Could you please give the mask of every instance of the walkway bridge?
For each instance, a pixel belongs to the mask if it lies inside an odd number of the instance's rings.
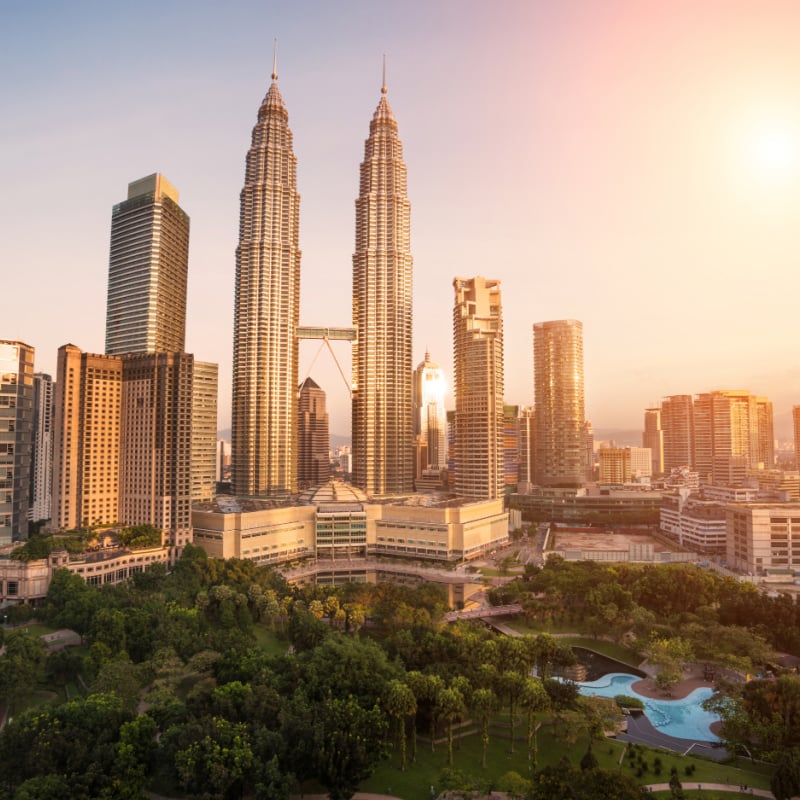
[[[445,614],[443,618],[445,622],[453,622],[458,620],[473,619],[487,619],[495,617],[514,615],[522,612],[522,607],[520,603],[497,606],[490,606],[464,611],[456,611]]]

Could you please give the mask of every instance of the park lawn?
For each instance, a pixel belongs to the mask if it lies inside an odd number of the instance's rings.
[[[7,634],[12,633],[17,630],[26,629],[31,635],[40,636],[53,633],[60,629],[37,622],[35,623],[26,624],[18,628],[7,629]]]
[[[264,625],[256,624],[253,629],[254,636],[259,647],[268,655],[286,655],[289,645],[287,641],[278,637],[276,633]]]
[[[633,666],[637,666],[642,661],[642,657],[631,649],[607,640],[588,637],[575,636],[573,637],[559,637],[559,642],[567,645],[571,647],[579,647],[593,651],[626,664]]]
[[[745,762],[744,766],[721,764],[700,758],[646,748],[638,748],[647,767],[639,777],[638,753],[634,767],[623,754],[627,744],[613,739],[593,741],[593,751],[601,768],[624,771],[643,784],[668,783],[672,766],[677,768],[681,781],[688,787],[699,782],[741,784],[768,789],[771,771],[766,767],[753,766]],[[399,769],[399,750],[395,744],[390,755],[360,787],[361,791],[392,794],[405,800],[417,800],[428,797],[431,785],[438,794],[441,770],[448,766],[446,740],[437,743],[435,752],[431,753],[429,742],[418,739],[416,763],[410,764],[411,742],[407,741],[408,765],[404,772]],[[489,789],[507,772],[514,771],[526,778],[530,777],[525,738],[525,725],[519,724],[516,728],[514,753],[510,753],[510,739],[501,737],[498,732],[492,730],[487,755],[487,768],[482,769],[480,735],[473,733],[454,743],[454,769],[473,781],[476,788]],[[551,728],[546,722],[538,732],[538,768],[557,765],[565,754],[573,766],[578,766],[587,749],[588,739],[585,735],[568,744],[555,738]],[[654,760],[657,756],[661,762],[661,773],[655,775]],[[694,765],[694,772],[687,777],[684,769],[689,765]]]

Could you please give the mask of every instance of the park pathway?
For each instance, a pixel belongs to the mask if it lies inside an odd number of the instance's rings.
[[[740,785],[722,784],[714,783],[694,783],[683,780],[682,784],[684,791],[700,790],[730,793],[736,794],[740,796],[749,796],[767,798],[774,800],[774,795],[769,790],[759,789],[748,786],[746,790]],[[669,791],[670,787],[668,783],[663,783],[659,784],[652,784],[645,787],[654,792],[659,791]]]

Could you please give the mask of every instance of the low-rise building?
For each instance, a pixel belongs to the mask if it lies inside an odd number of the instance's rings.
[[[704,500],[688,494],[688,490],[684,489],[676,493],[663,496],[660,511],[660,530],[683,547],[700,552],[724,553],[726,548],[727,525],[726,503],[713,500]]]
[[[800,502],[784,503],[752,503],[730,504],[726,507],[727,531],[727,563],[730,568],[749,575],[780,577],[800,575]]]

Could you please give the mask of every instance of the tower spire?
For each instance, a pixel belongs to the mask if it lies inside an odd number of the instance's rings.
[[[386,55],[384,52],[383,57],[383,63],[382,80],[381,95],[387,95],[386,76]]]
[[[277,36],[274,40],[273,66],[272,76],[272,80],[275,81],[278,79],[277,68]]]

